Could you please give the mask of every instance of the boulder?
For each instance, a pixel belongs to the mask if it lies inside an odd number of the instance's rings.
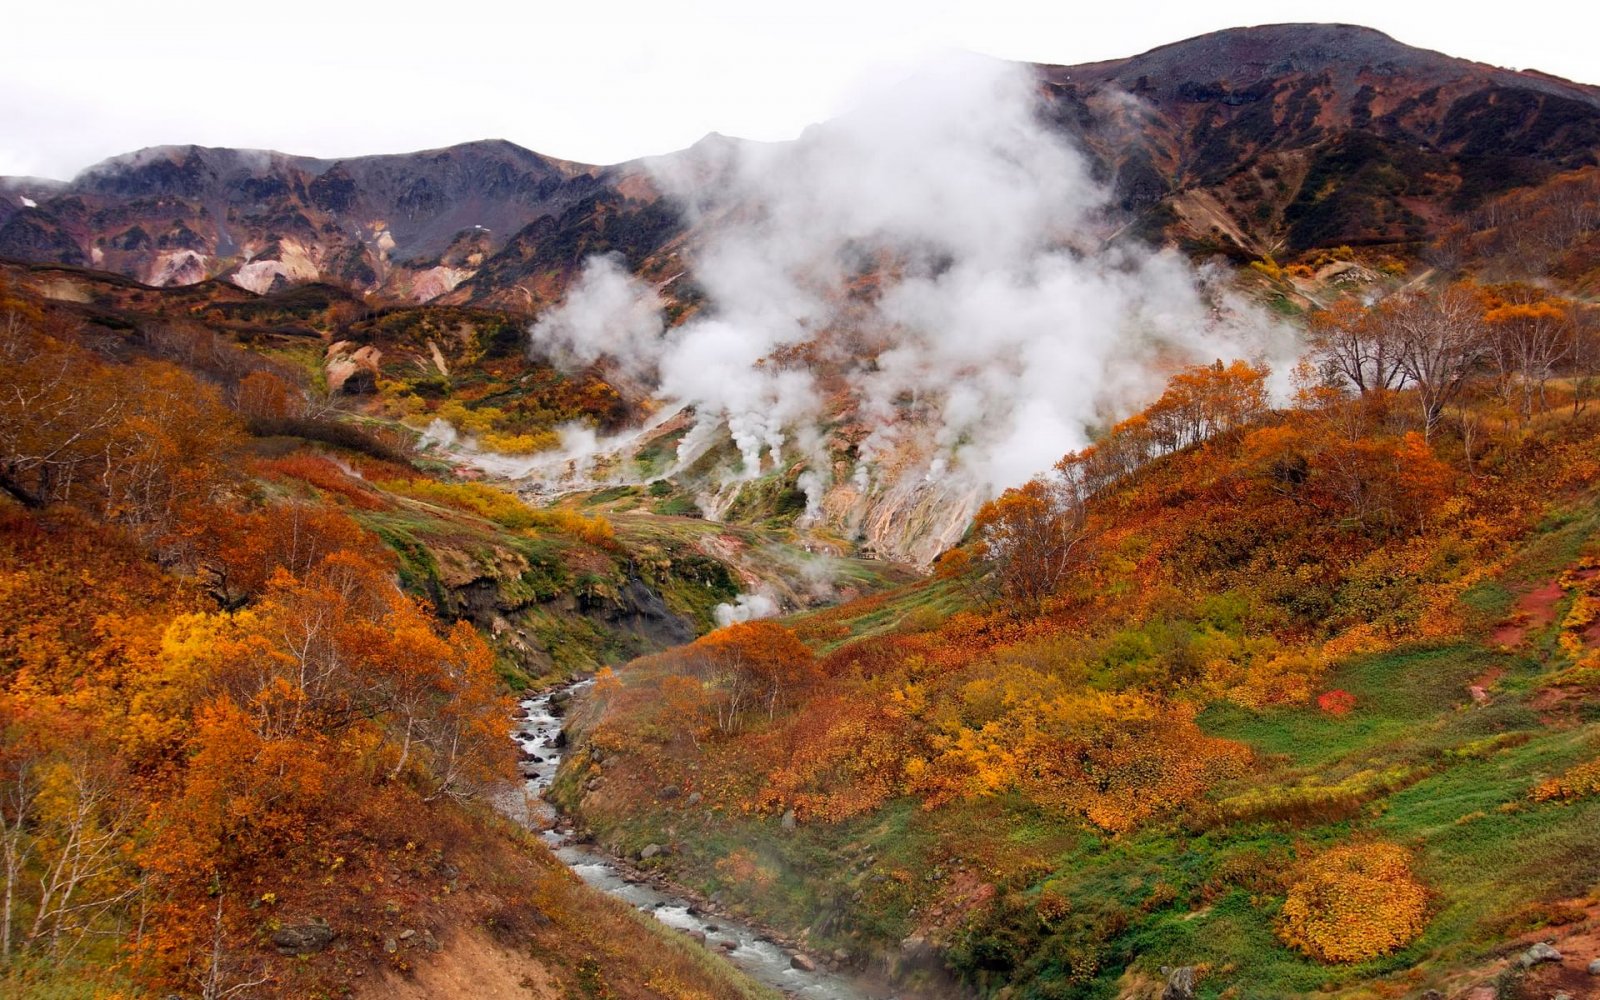
[[[663,800],[670,800],[675,799],[681,795],[681,789],[675,785],[669,785],[662,788],[658,793],[658,797]]]
[[[653,843],[644,847],[639,853],[640,860],[648,860],[657,857],[663,853],[663,849],[661,845]]]
[[[792,808],[783,813],[780,822],[782,829],[787,830],[792,830],[796,828],[797,820],[795,811]]]
[[[281,954],[290,955],[311,954],[319,952],[328,946],[336,935],[324,919],[318,918],[315,922],[299,925],[285,926],[272,934],[271,941]]]
[[[703,794],[697,791],[689,794],[686,800],[687,805],[692,807],[699,804],[703,799]]]
[[[1588,974],[1592,976],[1600,976],[1600,958],[1598,958],[1593,960],[1588,964],[1587,969]]]
[[[1186,966],[1170,969],[1162,968],[1167,974],[1167,981],[1160,1000],[1195,1000],[1196,992],[1196,971],[1194,967]]]
[[[1561,961],[1562,956],[1559,951],[1547,943],[1539,942],[1530,947],[1517,958],[1516,965],[1521,968],[1528,969],[1540,963]]]
[[[806,955],[797,953],[792,956],[790,963],[791,968],[805,972],[815,972],[817,967],[815,962]]]

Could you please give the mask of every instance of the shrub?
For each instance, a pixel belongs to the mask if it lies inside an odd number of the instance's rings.
[[[1600,758],[1574,766],[1563,775],[1540,782],[1531,792],[1531,797],[1536,801],[1572,801],[1600,793]]]
[[[1408,853],[1397,845],[1385,843],[1359,843],[1336,846],[1302,863],[1282,911],[1279,935],[1289,945],[1323,962],[1357,962],[1389,953],[1414,940],[1424,928],[1428,901],[1428,891],[1412,873]]]
[[[1342,717],[1350,713],[1356,705],[1355,697],[1347,691],[1340,689],[1332,689],[1318,696],[1316,700],[1318,708],[1326,714],[1337,717]]]

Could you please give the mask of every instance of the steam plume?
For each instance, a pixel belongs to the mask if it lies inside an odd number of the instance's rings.
[[[1041,122],[1034,79],[1023,67],[973,56],[945,63],[786,144],[761,145],[714,139],[651,165],[654,181],[678,203],[691,225],[690,268],[710,304],[680,327],[664,332],[656,293],[607,261],[591,261],[565,301],[532,329],[533,349],[584,360],[612,353],[634,373],[653,370],[662,399],[695,409],[697,424],[680,445],[680,461],[690,461],[725,434],[738,446],[744,476],[804,460],[813,512],[827,488],[850,484],[863,493],[916,476],[970,499],[1017,484],[1088,442],[1092,428],[1121,417],[1156,394],[1167,372],[1180,363],[1283,352],[1285,333],[1258,313],[1231,302],[1176,253],[1107,247],[1106,192],[1068,140]],[[819,430],[844,399],[856,418],[855,466],[839,478],[831,459],[845,450]]]

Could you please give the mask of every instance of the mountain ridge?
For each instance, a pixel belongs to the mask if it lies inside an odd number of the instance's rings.
[[[1134,56],[1073,66],[1036,64],[1043,115],[1080,145],[1138,232],[1200,256],[1220,252],[1241,258],[1347,244],[1414,246],[1437,232],[1445,218],[1508,188],[1538,184],[1558,172],[1600,162],[1600,88],[1533,71],[1512,71],[1408,46],[1372,29],[1349,25],[1286,24],[1230,29],[1164,45]],[[685,159],[716,133],[684,150],[604,166],[553,158],[498,138],[421,151],[335,158],[192,145],[156,146],[96,163],[68,182],[0,177],[0,257],[104,268],[153,284],[183,284],[220,275],[256,292],[311,280],[329,280],[392,301],[440,301],[534,311],[555,299],[583,256],[530,249],[530,244],[607,250],[603,225],[646,229],[645,242],[625,254],[636,268],[681,231],[654,218],[650,164]]]

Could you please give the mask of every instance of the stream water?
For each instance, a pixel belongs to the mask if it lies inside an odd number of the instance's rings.
[[[752,977],[790,996],[812,1000],[885,1000],[894,994],[869,988],[856,981],[818,969],[809,972],[792,966],[793,955],[762,935],[760,931],[723,916],[705,913],[690,901],[656,885],[641,882],[605,854],[577,842],[561,829],[559,812],[543,796],[555,778],[563,753],[557,742],[563,720],[551,707],[552,691],[522,701],[527,717],[516,721],[512,736],[525,753],[522,794],[502,803],[502,810],[538,831],[557,857],[592,887],[630,903],[665,924],[703,938],[709,950],[722,955]],[[577,698],[591,682],[583,681],[567,689]]]

